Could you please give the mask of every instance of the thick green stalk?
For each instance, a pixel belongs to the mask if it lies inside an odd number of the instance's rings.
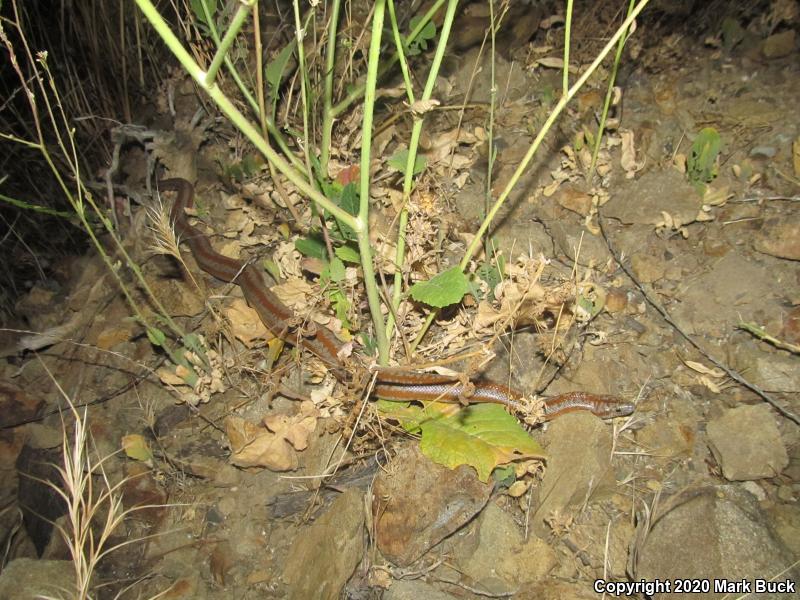
[[[402,295],[402,266],[404,262],[406,233],[408,218],[408,210],[406,206],[411,194],[413,183],[414,171],[421,133],[424,122],[424,115],[415,115],[409,145],[407,161],[404,175],[403,190],[403,208],[400,213],[398,238],[395,259],[396,270],[394,277],[394,286],[392,298],[392,309],[387,318],[387,331],[391,334],[394,328],[396,314],[399,307]],[[420,100],[422,105],[431,99],[444,55],[458,4],[458,0],[449,0],[434,56],[423,93]],[[402,52],[399,48],[398,55],[402,57]]]
[[[386,0],[376,0],[373,17],[371,41],[369,51],[364,103],[360,173],[360,189],[359,222],[364,225],[364,230],[357,232],[359,249],[368,301],[375,331],[375,337],[378,350],[378,359],[380,364],[387,364],[389,356],[389,348],[388,339],[381,311],[380,300],[372,260],[372,254],[367,228],[370,194],[370,162],[373,120],[381,42]]]
[[[327,33],[328,37],[326,52],[323,97],[323,116],[320,163],[322,177],[329,177],[328,167],[334,117],[332,113],[333,88],[336,52],[336,38],[341,4],[341,0],[333,0]]]

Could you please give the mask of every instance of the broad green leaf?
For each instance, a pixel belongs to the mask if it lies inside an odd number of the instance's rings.
[[[419,433],[422,423],[434,419],[441,418],[461,408],[453,403],[431,402],[426,402],[421,406],[415,403],[394,401],[379,399],[376,403],[377,408],[384,418],[398,421],[403,428],[410,433]]]
[[[429,281],[417,283],[410,288],[411,297],[428,305],[439,308],[460,302],[468,290],[468,280],[457,266],[438,274]]]
[[[302,255],[325,260],[326,258],[326,247],[324,242],[322,239],[315,237],[309,238],[298,238],[295,242],[295,247]]]
[[[339,197],[335,199],[340,207],[350,214],[356,216],[359,210],[359,198],[357,184],[352,182],[344,186]],[[356,240],[357,236],[353,230],[342,222],[337,219],[337,223],[343,240]]]
[[[196,19],[208,29],[210,24],[209,20],[206,17],[206,13],[203,7],[203,3],[208,10],[209,15],[212,21],[214,18],[218,9],[218,0],[191,0],[190,5],[192,11]]]
[[[351,325],[347,317],[351,306],[351,304],[347,298],[338,287],[337,287],[330,290],[327,295],[332,305],[337,318],[342,322],[343,327],[350,329]]]
[[[345,262],[360,264],[360,256],[357,250],[351,246],[345,246],[335,247],[334,253],[338,258]]]
[[[420,447],[423,453],[433,461],[453,469],[463,464],[474,466],[481,481],[487,481],[492,472],[497,466],[507,464],[515,460],[546,457],[541,447],[502,406],[493,404],[474,404],[460,410],[455,414],[426,421],[421,424],[422,439]]]
[[[405,175],[408,158],[408,149],[397,150],[393,156],[388,159],[388,165]],[[418,154],[415,158],[414,169],[413,175],[418,175],[424,170],[427,164],[427,161],[425,157]]]

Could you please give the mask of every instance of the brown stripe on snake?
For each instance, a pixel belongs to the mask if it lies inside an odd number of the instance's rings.
[[[185,210],[193,206],[194,188],[188,180],[178,178],[159,181],[159,190],[176,191],[177,195],[171,211],[171,218],[176,233],[181,241],[185,241],[189,246],[197,264],[205,272],[220,280],[239,285],[248,304],[253,308],[272,335],[292,344],[306,349],[326,363],[340,377],[344,376],[344,366],[338,354],[343,345],[329,329],[315,325],[313,333],[307,336],[292,332],[296,323],[294,315],[265,284],[259,271],[254,265],[230,258],[216,252],[205,235],[189,223]]]
[[[306,336],[293,331],[297,325],[295,316],[265,284],[260,272],[254,265],[224,256],[215,251],[205,235],[189,223],[185,210],[193,206],[194,188],[189,181],[179,178],[161,180],[158,185],[161,191],[177,191],[177,196],[171,211],[171,217],[177,236],[188,244],[199,267],[207,273],[220,280],[239,285],[248,304],[255,310],[266,327],[274,336],[307,350],[322,360],[339,379],[345,379],[347,371],[339,354],[343,345],[329,329],[316,325],[313,332]],[[523,395],[509,387],[491,382],[462,382],[450,376],[396,369],[379,369],[374,394],[387,400],[403,400],[459,402],[479,402],[500,404],[515,412],[526,413]],[[613,396],[596,395],[583,392],[571,392],[543,400],[546,420],[574,410],[586,410],[603,419],[632,414],[634,405]]]

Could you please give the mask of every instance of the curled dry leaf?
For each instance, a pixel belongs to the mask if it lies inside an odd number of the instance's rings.
[[[242,342],[246,347],[250,348],[254,345],[256,340],[266,339],[271,337],[268,331],[259,317],[255,310],[249,307],[244,299],[236,298],[223,311],[226,318],[229,322],[234,336]]]
[[[621,146],[621,154],[620,163],[624,171],[627,179],[633,178],[637,172],[641,171],[644,167],[646,162],[644,158],[637,162],[636,156],[635,139],[633,131],[625,129],[621,129],[619,133],[622,141]]]
[[[406,103],[411,112],[418,116],[423,115],[428,112],[439,106],[442,103],[438,100],[432,98],[427,100],[418,100],[411,104]]]
[[[270,432],[263,427],[236,416],[229,416],[225,421],[225,429],[231,449],[231,461],[234,465],[245,468],[254,467],[264,467],[274,471],[285,471],[297,469],[298,459],[295,451],[292,447],[283,437]]]

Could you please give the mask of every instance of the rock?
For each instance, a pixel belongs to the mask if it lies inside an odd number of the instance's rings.
[[[545,522],[555,514],[563,514],[568,508],[581,505],[589,495],[589,490],[596,491],[610,471],[611,449],[612,444],[611,431],[602,420],[587,412],[576,412],[563,415],[550,424],[545,436],[546,451],[549,457],[546,469],[539,492],[540,503],[536,510],[533,521],[534,529],[540,537],[544,537],[550,531]]]
[[[632,579],[637,580],[714,579],[726,579],[730,582],[776,577],[779,582],[788,578],[797,579],[798,573],[786,568],[794,562],[791,554],[773,535],[756,500],[748,493],[732,485],[695,489],[684,496],[662,501],[662,514],[655,514],[639,527],[651,526],[640,548],[638,562]],[[654,600],[697,598],[697,594],[671,594],[654,594]],[[703,594],[702,598],[722,598],[724,594],[716,593]],[[759,595],[759,598],[775,598],[780,596]]]
[[[776,534],[781,540],[796,556],[800,555],[800,511],[795,504],[778,504],[769,510],[770,521]]]
[[[39,560],[27,558],[19,558],[10,562],[4,569],[0,575],[0,599],[19,600],[34,600],[46,596],[57,598],[72,597],[75,592],[75,570],[71,561],[55,560]]]
[[[795,32],[792,28],[772,35],[764,41],[762,49],[765,57],[772,59],[787,56],[793,52],[795,47]]]
[[[781,220],[771,220],[766,223],[758,236],[754,241],[754,249],[762,253],[781,258],[793,260],[800,260],[800,218]]]
[[[662,211],[666,212],[676,221],[687,223],[693,221],[702,207],[702,201],[692,186],[687,182],[686,177],[673,168],[662,171],[647,171],[639,179],[621,182],[616,192],[600,211],[603,217],[609,219],[616,219],[627,225],[633,224],[654,226],[663,221]],[[670,191],[668,204],[664,202],[665,189]]]
[[[721,467],[726,479],[734,481],[751,480],[777,476],[789,463],[788,455],[771,410],[765,403],[751,406],[742,406],[728,410],[720,417],[709,422],[707,426],[709,445]]]
[[[400,450],[387,471],[380,472],[373,485],[372,506],[377,519],[375,524],[377,545],[383,555],[397,565],[406,566],[412,563],[435,545],[471,520],[486,504],[492,490],[492,484],[479,482],[474,468],[464,465],[452,470],[434,463],[422,454],[416,445],[408,445]]]
[[[283,579],[288,585],[286,598],[300,600],[311,598],[322,600],[336,600],[361,559],[364,551],[364,518],[363,495],[359,490],[349,489],[335,500],[328,511],[309,527],[299,532],[289,551],[283,573]]]
[[[582,224],[569,222],[565,220],[557,220],[549,223],[551,235],[561,253],[582,265],[595,264],[600,264],[609,258],[607,245],[602,237],[591,234]]]
[[[527,585],[518,591],[514,596],[514,600],[560,600],[567,598],[574,600],[595,600],[599,597],[592,591],[591,586],[584,581],[572,582],[563,581],[555,579],[550,579]]]
[[[491,589],[493,579],[499,578],[512,593],[521,583],[533,582],[543,578],[556,564],[556,556],[551,547],[542,540],[533,536],[526,541],[519,526],[510,515],[493,503],[489,503],[480,515],[474,540],[475,545],[474,549],[466,549],[464,542],[455,553],[460,572],[483,587]]]
[[[382,596],[383,600],[456,600],[456,597],[441,591],[419,580],[398,580],[393,582],[386,592]]]
[[[592,206],[592,196],[589,194],[570,185],[566,185],[559,189],[556,195],[556,201],[564,208],[584,217],[590,213]]]
[[[665,274],[665,268],[664,261],[652,256],[644,254],[634,254],[631,259],[631,267],[639,282],[644,283],[652,283],[663,278]]]
[[[610,288],[607,293],[606,303],[605,307],[608,312],[613,314],[621,312],[628,306],[628,296],[626,290],[622,288]]]
[[[22,388],[7,382],[0,382],[0,428],[6,428],[32,419],[39,415],[43,407],[44,403],[43,399],[39,397],[35,397],[25,392]]]

